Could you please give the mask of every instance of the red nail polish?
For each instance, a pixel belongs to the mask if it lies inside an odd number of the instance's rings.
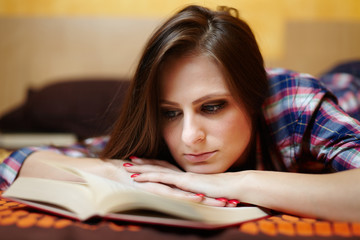
[[[132,173],[131,178],[134,178],[140,175],[141,174],[136,173],[134,174],[133,175]]]
[[[205,194],[199,193],[195,194],[195,195],[203,198],[204,196],[205,198]]]
[[[133,164],[129,163],[124,163],[123,166],[126,167],[135,166]]]
[[[221,201],[225,203],[229,202],[228,201],[228,199],[226,198],[216,198],[216,200]]]
[[[129,159],[134,160],[134,159],[138,159],[138,157],[134,156],[130,156]]]
[[[228,203],[232,204],[237,205],[241,202],[236,199],[230,199],[232,200],[228,200]]]

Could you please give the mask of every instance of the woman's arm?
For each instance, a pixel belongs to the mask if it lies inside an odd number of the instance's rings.
[[[77,168],[82,170],[117,181],[128,181],[129,183],[130,174],[123,171],[122,164],[126,161],[120,160],[102,160],[98,158],[78,158],[72,157],[57,153],[49,151],[37,151],[28,156],[24,162],[19,173],[19,176],[36,177],[54,179],[68,181],[79,181],[80,179],[76,176],[72,174],[52,166],[46,163],[55,163]]]
[[[151,192],[162,195],[175,196],[181,199],[199,202],[203,198],[195,194],[184,191],[180,189],[157,183],[151,183],[139,184],[131,178],[132,173],[127,172],[123,166],[124,163],[129,162],[122,160],[104,160],[97,158],[76,158],[49,151],[37,151],[28,156],[24,162],[18,176],[43,178],[67,181],[84,181],[79,177],[77,176],[52,166],[46,163],[55,163],[77,168],[81,170],[119,182],[123,183]],[[212,202],[210,201],[219,202],[212,199],[206,200]]]
[[[360,169],[355,169],[335,173],[325,174],[305,174],[261,171],[254,171],[246,172],[245,175],[237,185],[238,190],[242,190],[241,192],[237,192],[239,197],[244,201],[267,207],[273,209],[303,216],[315,217],[338,221],[360,221],[360,188],[358,183],[360,182]]]
[[[199,174],[179,172],[173,172],[158,166],[150,165],[145,164],[126,168],[130,172],[137,172],[141,174],[134,179],[138,182],[156,182],[175,186],[185,191],[202,193],[209,197],[216,198],[224,197],[230,199],[237,199],[242,202],[250,203],[272,209],[302,216],[315,217],[339,221],[360,221],[360,188],[358,184],[360,181],[360,169],[349,170],[341,172],[326,174],[308,174],[290,173],[266,171],[245,171],[233,173],[207,174]]]

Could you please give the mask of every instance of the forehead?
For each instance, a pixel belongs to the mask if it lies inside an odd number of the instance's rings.
[[[218,64],[210,57],[202,55],[197,55],[195,56],[186,56],[178,58],[172,57],[164,64],[160,76],[160,88],[161,98],[170,98],[183,97],[182,95],[192,96],[198,94],[208,94],[215,91],[229,93],[224,76]]]

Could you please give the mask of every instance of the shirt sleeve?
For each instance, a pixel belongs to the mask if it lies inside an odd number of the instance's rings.
[[[319,82],[310,75],[292,72],[281,69],[272,69],[268,71],[269,79],[269,95],[264,104],[263,111],[266,122],[269,128],[270,134],[280,154],[281,159],[278,160],[283,162],[287,170],[294,171],[297,166],[301,150],[301,145],[305,131],[315,110],[327,93],[327,90],[321,86]]]
[[[107,144],[108,138],[106,137],[99,137],[85,140],[83,143],[78,143],[70,146],[64,147],[47,146],[39,147],[28,147],[17,150],[13,152],[0,163],[0,190],[4,190],[8,188],[13,182],[16,178],[20,170],[22,165],[28,156],[30,156],[33,152],[38,151],[50,151],[69,156],[74,157],[98,157],[103,148]]]
[[[15,179],[25,159],[32,153],[38,149],[34,148],[24,148],[15,151],[6,158],[3,161],[0,165],[0,190],[4,190],[8,188],[10,185]]]
[[[321,162],[332,168],[333,171],[339,171],[356,168],[360,168],[360,122],[346,113],[337,104],[325,98],[316,114],[315,121],[311,132],[310,145],[311,153]]]
[[[13,152],[5,149],[0,148],[0,164]]]

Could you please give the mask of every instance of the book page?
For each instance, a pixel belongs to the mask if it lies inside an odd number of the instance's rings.
[[[100,215],[105,215],[108,213],[112,213],[138,209],[151,210],[160,212],[195,221],[214,224],[228,224],[250,220],[267,216],[267,213],[256,207],[241,207],[237,208],[213,207],[194,202],[186,201],[174,198],[166,197],[154,194],[129,186],[85,172],[79,172],[89,185],[97,196],[100,196],[97,199],[98,208]]]
[[[74,169],[71,169],[85,179],[93,193],[96,205],[98,210],[98,214],[102,216],[112,212],[119,212],[137,209],[144,209],[161,212],[178,216],[179,217],[201,221],[202,217],[193,209],[193,203],[187,201],[183,201],[173,198],[169,198],[153,194],[137,188],[130,186],[108,179],[104,178],[85,172]]]
[[[77,214],[80,221],[96,215],[101,216],[111,216],[111,218],[115,218],[116,213],[133,210],[149,210],[163,213],[192,221],[210,224],[233,224],[264,217],[269,215],[258,207],[242,207],[236,208],[212,207],[201,204],[158,195],[154,194],[126,185],[89,173],[76,169],[63,166],[57,166],[69,172],[76,174],[84,179],[86,184],[75,183],[53,180],[36,178],[22,177],[18,178],[3,195],[5,197],[10,197],[39,202],[44,202],[63,207]],[[144,218],[144,222],[148,221]]]
[[[75,183],[46,179],[26,177],[19,177],[11,186],[10,188],[3,193],[2,197],[16,198],[39,202],[48,203],[62,207],[76,214],[80,220],[86,219],[95,214],[94,205],[92,201],[92,193],[87,186]]]
[[[268,215],[266,212],[257,207],[239,207],[235,208],[219,207],[215,207],[204,205],[200,203],[179,200],[151,194],[142,194],[135,192],[133,193],[124,195],[115,193],[111,198],[107,199],[106,204],[102,205],[105,207],[104,213],[109,212],[113,213],[136,209],[149,210],[156,211],[175,216],[179,218],[210,224],[233,224],[264,217]]]

